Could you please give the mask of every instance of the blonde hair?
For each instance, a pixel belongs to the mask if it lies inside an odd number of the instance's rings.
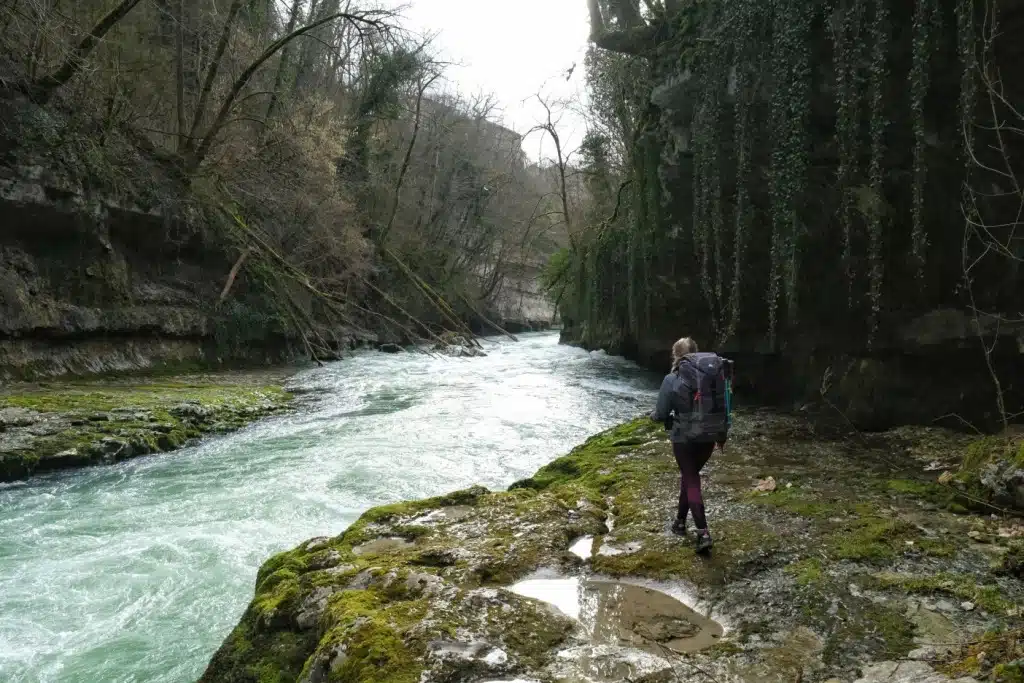
[[[672,347],[672,366],[671,371],[675,373],[681,361],[685,356],[699,351],[697,343],[691,337],[683,337],[675,342]]]

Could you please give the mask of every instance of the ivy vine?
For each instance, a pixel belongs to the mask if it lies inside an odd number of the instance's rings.
[[[759,20],[756,0],[736,0],[737,17],[733,48],[736,58],[735,76],[734,145],[736,152],[736,188],[733,245],[733,269],[729,303],[729,321],[724,333],[724,339],[734,337],[739,324],[742,300],[741,287],[747,234],[753,221],[753,207],[748,186],[752,172],[753,138],[751,133],[756,83],[756,72],[757,56],[760,51],[758,30]]]
[[[932,41],[931,33],[937,12],[937,3],[933,0],[917,0],[913,20],[913,59],[910,75],[910,86],[912,121],[914,136],[912,204],[912,255],[916,264],[916,277],[923,281],[925,259],[928,241],[924,223],[925,186],[927,181],[927,167],[925,161],[926,138],[924,106],[929,87],[929,71]]]
[[[965,166],[970,167],[970,156],[967,150],[973,145],[973,122],[976,103],[978,86],[975,73],[977,68],[977,38],[975,24],[974,0],[957,0],[956,9],[958,50],[962,66],[959,110],[964,138],[962,142],[966,147],[963,154]]]
[[[852,308],[855,277],[853,257],[853,227],[855,202],[852,190],[855,180],[859,175],[859,127],[863,75],[861,67],[862,34],[865,14],[865,0],[854,0],[848,8],[834,10],[838,13],[831,24],[835,65],[837,118],[836,133],[838,152],[837,180],[841,194],[839,216],[842,232],[842,266],[847,282],[848,307]]]
[[[788,312],[791,322],[797,311],[797,275],[798,255],[796,247],[800,222],[798,206],[805,192],[809,144],[808,121],[811,93],[810,32],[813,16],[799,0],[783,0],[776,5],[772,25],[772,72],[777,80],[771,97],[770,134],[772,149],[769,176],[772,230],[768,300],[770,344],[775,347],[780,293],[785,293]]]
[[[720,63],[719,50],[705,47],[698,53],[696,63],[700,70],[699,85],[701,96],[697,104],[692,129],[692,141],[694,157],[693,176],[693,218],[692,233],[695,252],[699,260],[701,290],[710,312],[712,327],[717,331],[718,325],[716,288],[713,281],[712,268],[718,265],[720,253],[721,225],[721,180],[719,170],[721,112],[719,72]]]
[[[870,123],[871,155],[869,171],[871,201],[868,209],[868,246],[870,311],[869,318],[868,347],[872,345],[878,328],[881,306],[883,275],[882,253],[884,208],[885,204],[884,183],[885,132],[889,124],[886,114],[884,96],[889,73],[887,56],[890,34],[888,0],[875,0],[873,21],[871,29],[872,56],[870,65],[869,84],[871,112]]]

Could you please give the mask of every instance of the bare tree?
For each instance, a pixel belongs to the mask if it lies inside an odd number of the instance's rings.
[[[1002,79],[1000,65],[995,59],[997,42],[1006,39],[999,32],[996,0],[986,0],[980,43],[976,56],[977,62],[970,76],[978,81],[980,97],[976,110],[964,112],[963,143],[970,162],[970,171],[962,205],[965,220],[962,244],[963,286],[993,386],[997,410],[1004,430],[1017,415],[1010,414],[1006,401],[1006,390],[997,370],[994,354],[1004,326],[1024,326],[1024,309],[1007,314],[980,309],[977,293],[977,279],[983,277],[989,289],[996,288],[1004,277],[1019,284],[1024,255],[1024,181],[1014,161],[1024,157],[1024,102],[1012,101]]]
[[[570,240],[574,240],[573,225],[570,209],[568,178],[570,160],[577,150],[565,150],[558,129],[561,116],[555,117],[550,103],[538,92],[535,97],[545,110],[546,118],[544,122],[533,127],[527,135],[537,132],[542,132],[550,138],[555,148],[555,157],[554,161],[558,183],[558,193],[565,230]],[[566,103],[557,103],[564,107]]]
[[[22,85],[22,89],[38,102],[44,102],[82,70],[90,55],[102,39],[116,24],[127,16],[141,0],[124,0],[108,12],[77,45],[56,69],[43,77]]]

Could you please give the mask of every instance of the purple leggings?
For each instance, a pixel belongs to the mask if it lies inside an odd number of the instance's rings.
[[[681,474],[679,498],[677,516],[678,520],[685,522],[688,512],[692,512],[693,518],[697,529],[706,530],[707,525],[701,487],[701,481],[700,472],[712,454],[715,447],[715,443],[685,443],[673,443],[673,452]]]

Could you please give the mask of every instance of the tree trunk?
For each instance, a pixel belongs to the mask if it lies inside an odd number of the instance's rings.
[[[185,170],[190,174],[195,172],[205,159],[217,137],[227,122],[232,108],[239,95],[259,68],[293,40],[321,26],[340,19],[344,19],[349,22],[376,25],[375,21],[358,14],[338,13],[326,17],[294,31],[271,44],[265,51],[244,70],[234,83],[206,134],[199,143],[194,153],[190,154],[186,161]]]
[[[102,18],[56,70],[50,74],[32,83],[29,87],[31,96],[38,102],[45,102],[60,88],[70,81],[83,67],[87,59],[101,39],[142,0],[123,0],[118,5]]]
[[[421,85],[418,90],[414,118],[414,123],[412,133],[395,186],[392,207],[388,222],[379,237],[379,243],[384,247],[388,235],[393,226],[398,210],[401,190],[410,162],[413,150],[417,140],[421,120],[422,102],[425,90],[440,76],[435,75]]]
[[[283,86],[285,75],[289,64],[291,60],[291,45],[290,43],[283,48],[265,118],[268,124],[272,117],[280,96],[280,91]],[[302,0],[293,0],[288,23],[284,34],[290,34],[295,30],[295,26],[298,20]]]
[[[176,110],[177,126],[177,132],[176,149],[179,153],[185,149],[187,144],[186,114],[185,93],[184,39],[185,27],[184,0],[178,0],[177,7],[177,23],[175,35]]]
[[[236,19],[246,0],[233,0],[228,12],[215,53],[206,74],[194,113],[192,123],[189,132],[186,150],[194,149],[197,134],[204,117],[209,97],[212,91],[221,62],[228,46]]]

